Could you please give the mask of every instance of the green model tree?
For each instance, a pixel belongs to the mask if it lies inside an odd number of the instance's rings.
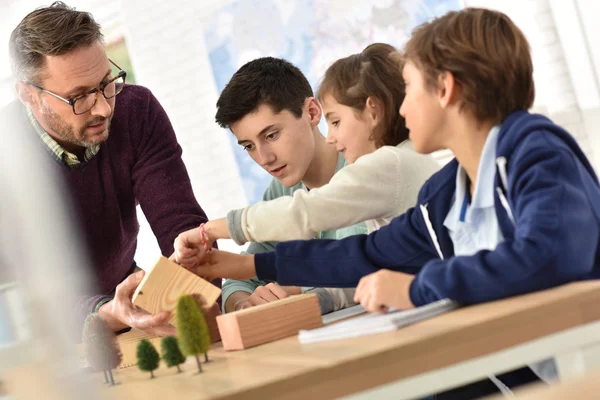
[[[203,298],[198,294],[193,294],[192,296],[196,301],[203,315],[205,321],[208,321],[209,315],[208,317],[209,308],[206,307],[206,304]],[[208,347],[209,349],[212,342],[212,337],[210,328],[207,322],[207,330],[208,338],[209,342]],[[204,353],[205,361],[206,364],[210,361],[208,357],[208,351]]]
[[[87,316],[84,326],[82,337],[85,354],[90,367],[98,371],[103,371],[105,379],[105,383],[110,383],[113,387],[115,384],[112,369],[117,367],[121,363],[122,357],[114,332],[108,326],[98,313],[94,313]]]
[[[158,368],[159,364],[160,357],[157,351],[150,341],[146,339],[142,339],[137,346],[137,352],[138,366],[140,370],[150,372],[151,376],[152,380],[154,377],[153,371]]]
[[[198,372],[202,373],[202,367],[198,354],[205,354],[205,359],[208,360],[207,353],[211,343],[208,327],[202,311],[196,299],[191,295],[184,295],[178,299],[176,310],[176,326],[178,334],[178,341],[183,354],[187,356],[194,355],[196,359],[198,367]]]
[[[161,343],[162,353],[162,357],[165,361],[168,367],[176,366],[179,374],[181,371],[180,364],[184,363],[186,359],[182,353],[179,347],[177,339],[173,336],[169,336],[162,339]]]

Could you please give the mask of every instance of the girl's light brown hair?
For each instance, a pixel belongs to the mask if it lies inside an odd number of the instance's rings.
[[[390,145],[394,146],[408,139],[408,130],[405,125],[405,119],[399,115],[399,109],[404,99],[405,89],[399,62],[399,53],[393,46],[381,43],[376,43],[368,46],[361,53],[337,60],[327,70],[317,93],[317,97],[321,102],[326,96],[330,95],[340,104],[354,108],[359,112],[364,110],[368,98],[371,97],[380,103],[384,112],[383,120],[372,134],[376,146]]]
[[[535,91],[533,77],[533,69],[529,45],[523,33],[508,16],[500,12],[481,8],[467,8],[460,11],[450,12],[441,17],[417,27],[406,45],[404,53],[405,60],[414,63],[423,74],[428,88],[432,90],[438,89],[438,79],[444,72],[451,72],[462,91],[461,110],[469,110],[479,122],[487,121],[497,124],[503,122],[510,113],[517,110],[527,110],[533,105]]]

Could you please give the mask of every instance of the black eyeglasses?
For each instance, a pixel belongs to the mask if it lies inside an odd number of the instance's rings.
[[[109,58],[109,62],[119,69],[117,76],[93,89],[81,95],[79,95],[70,99],[66,99],[56,94],[30,82],[24,82],[70,105],[75,115],[79,115],[84,114],[91,110],[95,105],[97,101],[97,93],[102,93],[106,100],[113,98],[122,91],[125,83],[126,71],[123,70]]]

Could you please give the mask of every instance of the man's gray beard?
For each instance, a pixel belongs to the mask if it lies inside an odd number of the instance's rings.
[[[57,114],[45,103],[43,105],[43,113],[46,125],[62,140],[75,145],[86,148],[101,144],[108,139],[111,119],[113,114],[112,114],[106,119],[102,118],[94,120],[84,126],[79,133],[83,140],[78,140],[75,136],[73,127],[64,122],[61,117]],[[108,125],[102,135],[102,140],[94,142],[85,141],[85,129],[90,126],[103,122],[105,119]]]

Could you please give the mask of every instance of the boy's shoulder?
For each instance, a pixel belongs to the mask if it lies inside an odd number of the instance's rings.
[[[523,158],[527,164],[530,158],[541,153],[557,153],[569,154],[579,160],[585,169],[595,177],[595,173],[589,161],[574,137],[563,128],[544,116],[537,114],[531,114],[525,111],[519,111],[511,114],[502,124],[498,139],[497,150],[497,157],[505,157],[510,165],[521,164]]]
[[[287,187],[282,184],[278,179],[272,178],[271,182],[265,191],[263,195],[263,200],[266,201],[275,199],[280,197],[287,196],[291,196],[296,190],[305,189],[304,185],[300,182],[292,187]]]
[[[263,200],[266,201],[270,200],[284,196],[292,196],[296,190],[306,190],[306,188],[302,182],[298,182],[296,185],[289,187],[284,186],[278,179],[272,178],[271,182],[265,191],[263,195]],[[335,173],[339,172],[343,168],[346,166],[346,162],[344,158],[339,154]]]

